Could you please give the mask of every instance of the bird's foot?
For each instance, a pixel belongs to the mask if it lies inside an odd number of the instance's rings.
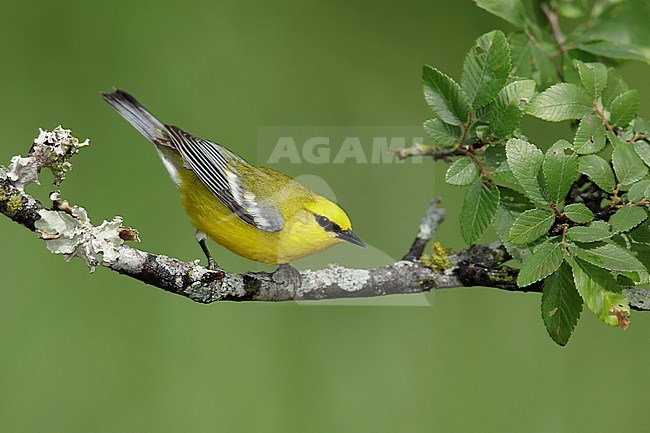
[[[288,264],[280,264],[277,270],[271,274],[272,276],[272,280],[276,283],[286,287],[292,286],[294,289],[298,289],[301,286],[302,282],[300,271],[294,267]]]
[[[217,263],[211,256],[208,260],[208,264],[207,269],[211,270],[212,271],[217,271],[219,268]]]

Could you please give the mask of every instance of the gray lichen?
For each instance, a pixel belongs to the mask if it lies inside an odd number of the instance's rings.
[[[445,215],[445,209],[440,206],[440,198],[432,198],[426,212],[422,219],[417,237],[423,239],[431,239],[437,229],[444,219]]]
[[[39,130],[39,135],[34,142],[27,157],[15,156],[11,159],[11,163],[8,168],[7,176],[12,182],[13,186],[22,192],[29,183],[40,184],[38,176],[42,168],[49,168],[54,176],[54,184],[59,185],[65,177],[65,173],[73,167],[68,160],[81,149],[79,148],[89,145],[89,139],[81,142],[71,134],[71,131],[58,126],[52,131]]]
[[[80,257],[89,267],[91,272],[94,272],[96,266],[101,265],[109,266],[117,261],[120,256],[118,249],[124,242],[119,233],[122,221],[121,217],[116,217],[111,221],[105,221],[99,226],[92,226],[85,209],[77,206],[72,206],[70,212],[43,210],[39,211],[40,220],[36,221],[35,226],[49,251],[55,254],[63,254],[68,261],[75,257]]]

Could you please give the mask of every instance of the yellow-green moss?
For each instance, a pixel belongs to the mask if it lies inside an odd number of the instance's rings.
[[[22,208],[22,201],[20,196],[18,195],[13,195],[7,202],[7,211],[12,212],[17,212],[21,210]]]
[[[424,264],[432,269],[437,272],[441,272],[452,267],[449,257],[450,249],[442,246],[439,242],[435,242],[432,246],[432,254],[422,254],[421,260]]]

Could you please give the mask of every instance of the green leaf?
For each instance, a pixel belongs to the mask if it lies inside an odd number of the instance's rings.
[[[446,182],[452,185],[463,186],[471,184],[478,176],[478,169],[475,163],[468,157],[456,160],[448,169],[446,173]]]
[[[617,210],[615,214],[611,216],[609,222],[614,229],[618,232],[626,232],[637,226],[647,219],[648,215],[646,209],[636,206],[624,206]]]
[[[543,164],[544,177],[546,182],[546,187],[549,199],[556,204],[562,203],[573,183],[578,176],[578,157],[571,149],[571,145],[565,140],[558,140],[547,152]],[[567,150],[571,153],[567,155]]]
[[[611,103],[611,111],[609,123],[615,126],[619,126],[623,127],[628,125],[631,120],[635,117],[638,111],[640,101],[639,100],[639,94],[636,89],[632,89],[617,96]]]
[[[603,104],[607,111],[611,111],[611,105],[614,99],[620,95],[628,91],[629,87],[617,71],[612,68],[608,69],[608,81],[602,97]]]
[[[503,243],[507,251],[518,261],[523,262],[529,258],[532,254],[532,249],[526,246],[516,246],[508,241],[509,236],[512,225],[521,213],[533,207],[533,204],[522,194],[517,191],[504,187],[500,187],[500,201],[494,223],[494,227],[500,239]]]
[[[587,176],[602,189],[607,192],[613,192],[616,185],[612,169],[607,161],[596,155],[587,155],[579,157],[579,171]]]
[[[612,237],[613,233],[608,223],[604,221],[595,221],[587,226],[577,226],[569,228],[567,232],[567,236],[571,241],[587,243],[601,241]]]
[[[599,7],[599,12],[592,15],[592,22],[587,26],[583,27],[571,41],[571,45],[576,45],[581,50],[612,59],[629,60],[650,60],[650,35],[647,30],[647,25],[650,20],[650,4],[645,0],[614,1],[596,2],[596,7]]]
[[[627,193],[627,200],[634,202],[638,202],[644,199],[650,198],[650,180],[645,179],[634,183],[630,187]]]
[[[507,162],[505,146],[499,145],[489,145],[484,154],[484,168],[493,173],[493,179],[497,181],[516,184],[517,180],[512,173]]]
[[[641,244],[650,245],[650,225],[647,221],[632,230],[627,234],[633,241]]]
[[[434,144],[445,147],[452,147],[458,144],[460,139],[460,128],[446,123],[439,119],[431,119],[424,122],[423,126],[428,135],[432,139]]]
[[[627,317],[630,313],[629,305],[626,296],[619,292],[614,292],[606,289],[614,287],[617,289],[618,285],[610,273],[598,268],[578,259],[574,259],[570,261],[573,271],[574,283],[577,290],[590,310],[605,323],[612,326],[617,326],[621,325],[615,312],[617,311]]]
[[[647,166],[650,166],[650,145],[646,142],[642,140],[634,142],[634,149],[637,154],[643,161]]]
[[[509,84],[500,90],[495,101],[491,106],[490,115],[490,126],[494,135],[498,137],[509,136],[516,129],[524,114],[525,107],[533,96],[535,88],[535,82],[532,80],[519,80]]]
[[[506,145],[506,153],[508,164],[513,174],[521,186],[528,197],[535,202],[544,205],[549,204],[544,194],[540,176],[544,154],[534,144],[518,139],[509,139]]]
[[[571,268],[567,263],[563,263],[560,267],[544,281],[541,306],[543,320],[550,337],[557,343],[562,346],[566,345],[576,325],[582,311],[583,300],[577,291],[574,282]]]
[[[555,217],[552,211],[543,209],[533,209],[523,212],[516,220],[510,230],[509,241],[514,244],[528,244],[547,234],[555,221]]]
[[[540,89],[546,89],[548,88],[557,82],[556,70],[554,64],[549,60],[549,56],[553,53],[553,48],[548,49],[543,46],[539,46],[534,44],[531,48],[532,52],[535,71],[532,78],[535,79]]]
[[[611,134],[607,134],[614,147],[612,155],[612,163],[619,182],[623,185],[629,185],[645,177],[648,172],[648,168],[641,159],[636,152],[633,145],[621,141],[616,137]]]
[[[634,129],[634,131],[643,134],[647,136],[650,135],[650,122],[642,118],[638,117],[636,117],[631,123]]]
[[[533,78],[533,71],[532,66],[535,64],[533,60],[533,44],[529,37],[522,32],[509,33],[508,40],[510,45],[511,59],[512,63],[511,74],[513,76],[527,78]]]
[[[476,243],[494,219],[499,201],[499,191],[497,187],[489,182],[485,182],[479,177],[471,184],[467,190],[461,213],[461,233],[465,241],[471,245]]]
[[[565,251],[563,246],[559,241],[559,237],[553,237],[536,247],[533,254],[523,265],[518,274],[517,283],[519,287],[525,287],[543,279],[557,270],[563,262],[565,255]]]
[[[423,80],[425,100],[433,111],[438,115],[440,119],[449,124],[459,126],[463,125],[467,120],[470,107],[466,96],[458,84],[452,79],[438,70],[429,66],[424,66],[423,71]]]
[[[561,61],[560,65],[563,77],[563,81],[567,83],[575,84],[582,87],[582,82],[575,63],[576,59],[574,56],[576,53],[569,51],[561,55]]]
[[[605,129],[601,118],[596,115],[590,114],[582,118],[574,139],[573,146],[574,150],[579,154],[590,154],[597,153],[604,149],[606,144],[605,139]]]
[[[509,46],[503,33],[499,29],[480,36],[466,55],[461,76],[461,85],[467,95],[470,105],[475,108],[483,107],[493,100],[506,83],[510,70],[511,64]]]
[[[519,0],[475,0],[477,6],[503,19],[521,30],[527,27],[527,20],[523,3]]]
[[[574,19],[582,18],[585,14],[587,5],[585,0],[563,0],[563,2],[557,4],[557,10],[560,15],[567,18]]]
[[[552,86],[535,97],[527,107],[526,112],[531,115],[545,120],[554,122],[581,118],[593,111],[593,104],[592,100],[585,90],[573,84],[567,83],[560,83]]]
[[[570,252],[581,259],[596,266],[615,271],[646,271],[645,267],[639,260],[626,250],[612,243],[599,243],[601,244],[581,245],[583,246],[571,245],[569,247]]]
[[[563,214],[572,221],[579,223],[588,223],[592,221],[595,215],[582,203],[574,203],[566,206],[563,211]]]
[[[584,63],[576,59],[576,64],[582,84],[591,97],[595,99],[600,97],[607,84],[608,75],[606,66],[601,63]]]

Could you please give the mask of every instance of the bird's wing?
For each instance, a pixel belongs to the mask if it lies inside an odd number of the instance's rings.
[[[193,171],[206,187],[226,206],[243,221],[255,227],[268,232],[276,232],[284,228],[284,219],[279,209],[266,201],[257,197],[254,193],[245,187],[237,171],[237,165],[245,162],[242,158],[226,149],[209,141],[195,137],[174,126],[165,125],[172,144],[180,153],[187,168]]]

